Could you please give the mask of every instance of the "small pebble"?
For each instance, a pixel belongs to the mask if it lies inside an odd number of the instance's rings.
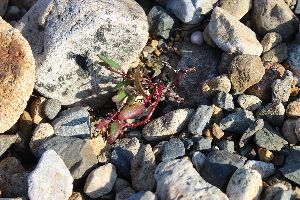
[[[299,117],[300,115],[300,101],[293,101],[289,103],[286,109],[286,115],[289,117]]]
[[[197,31],[195,32],[191,35],[191,42],[194,44],[198,45],[202,45],[204,41],[203,36],[203,32]]]
[[[225,75],[218,76],[211,79],[209,79],[203,82],[202,87],[202,92],[205,97],[209,99],[214,97],[217,94],[222,91],[229,92],[231,88],[231,83],[229,78],[227,74],[223,74]]]
[[[49,119],[51,120],[55,118],[61,109],[61,104],[58,100],[54,99],[49,99],[44,102],[44,109],[43,111],[45,116]]]
[[[274,157],[273,153],[269,150],[268,149],[260,148],[258,150],[258,155],[260,160],[264,162],[270,162]]]
[[[195,135],[202,135],[205,128],[207,128],[209,121],[212,115],[213,109],[211,106],[204,105],[200,105],[197,109],[196,113],[193,116],[190,121],[188,125],[188,128],[189,132]]]
[[[225,110],[229,111],[233,111],[234,109],[234,105],[233,96],[227,92],[222,91],[220,92],[214,97],[213,101],[214,105],[215,105]]]
[[[243,94],[239,96],[237,101],[242,108],[247,110],[252,111],[256,110],[261,106],[262,102],[259,98],[253,95],[247,95]]]
[[[197,137],[191,138],[195,140],[194,143],[194,149],[200,151],[211,151],[211,148],[212,138],[200,136],[201,137]]]
[[[243,168],[248,169],[257,170],[261,175],[262,179],[264,179],[272,175],[275,171],[274,165],[271,163],[264,162],[260,161],[252,160],[248,160],[243,167]]]
[[[220,150],[225,150],[231,153],[235,152],[234,151],[234,142],[232,141],[226,140],[222,140],[219,145]]]
[[[47,122],[47,120],[46,116],[45,116],[43,111],[44,107],[44,103],[45,103],[47,99],[43,97],[37,97],[32,103],[30,107],[30,114],[32,118],[33,123],[38,124],[42,123]]]
[[[280,34],[275,32],[271,32],[266,34],[261,42],[261,43],[263,47],[263,53],[264,53],[270,50],[281,43],[282,42],[282,38]]]

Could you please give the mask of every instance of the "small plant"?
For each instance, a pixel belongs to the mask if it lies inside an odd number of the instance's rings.
[[[160,70],[156,70],[150,78],[148,73],[142,73],[140,64],[135,70],[128,70],[127,75],[119,64],[103,56],[99,55],[98,56],[104,63],[105,67],[109,70],[122,76],[123,81],[117,84],[113,89],[113,91],[118,91],[117,94],[112,97],[112,102],[119,103],[123,102],[123,104],[119,110],[106,119],[100,122],[95,129],[95,131],[102,130],[103,136],[108,138],[108,141],[111,145],[118,137],[122,138],[124,137],[123,133],[125,127],[136,127],[141,125],[147,123],[150,119],[162,98],[167,96],[171,97],[171,89],[180,83],[179,82],[185,78],[187,72],[196,71],[193,67],[187,70],[174,70],[175,74],[173,82],[170,86],[165,86],[163,81],[157,76],[160,74]],[[127,123],[125,120],[134,118],[144,113],[148,113],[144,119],[137,123]],[[178,97],[177,101],[183,101],[183,99]],[[170,67],[167,62],[162,62],[166,65]]]

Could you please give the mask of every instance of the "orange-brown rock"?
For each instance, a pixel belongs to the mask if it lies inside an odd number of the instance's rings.
[[[17,121],[19,117],[23,112],[27,104],[27,102],[33,89],[35,80],[35,62],[30,46],[25,38],[21,34],[19,30],[13,28],[0,17],[0,100],[0,116],[1,120],[0,127],[0,133],[4,132],[11,128]]]
[[[265,73],[260,81],[246,90],[245,93],[245,94],[254,95],[261,99],[263,101],[270,101],[272,97],[272,91],[271,86],[274,80],[275,80],[282,77],[284,73],[285,69],[281,64],[277,63],[265,62],[264,65],[265,69]]]

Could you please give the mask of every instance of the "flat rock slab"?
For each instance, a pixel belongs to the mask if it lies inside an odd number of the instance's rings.
[[[13,28],[0,17],[0,75],[1,79],[0,84],[0,92],[1,96],[0,107],[0,116],[1,120],[0,127],[0,133],[4,132],[11,128],[17,121],[24,110],[27,104],[27,102],[33,89],[35,80],[35,61],[29,44],[25,38],[22,35],[19,30]]]
[[[45,141],[39,148],[38,153],[40,157],[45,151],[50,150],[55,150],[64,162],[70,171],[73,178],[78,179],[88,174],[88,173],[92,169],[93,165],[97,163],[97,158],[93,151],[92,147],[88,142],[74,137],[70,137],[56,136],[52,138]]]
[[[54,150],[49,150],[44,152],[40,159],[38,164],[34,171],[29,175],[28,180],[28,187],[29,185],[28,193],[28,197],[33,200],[44,199],[56,199],[67,200],[71,196],[73,188],[73,179],[67,167],[61,158],[57,154]]]
[[[92,0],[83,1],[79,0],[47,0],[37,2],[15,26],[15,27],[21,31],[32,47],[37,66],[35,89],[39,91],[43,96],[50,98],[58,99],[63,105],[76,106],[80,105],[95,108],[101,107],[110,97],[112,93],[111,88],[117,83],[118,79],[115,74],[107,70],[104,66],[100,64],[97,54],[100,54],[109,58],[122,65],[126,72],[130,64],[134,61],[145,45],[148,38],[148,26],[147,17],[141,7],[134,0],[125,0],[121,1],[115,0],[96,1]]]
[[[73,136],[81,138],[91,137],[91,129],[90,116],[88,111],[83,107],[75,107],[64,111],[60,113],[60,116],[55,119],[51,124],[53,126],[54,132],[56,135],[65,136]]]

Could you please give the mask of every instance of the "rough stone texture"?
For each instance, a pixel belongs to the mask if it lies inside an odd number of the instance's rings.
[[[217,200],[228,200],[227,196],[219,189],[217,187],[213,186],[205,181],[193,167],[192,163],[190,161],[182,159],[176,159],[162,162],[158,165],[155,172],[155,177],[157,182],[157,186],[156,193],[159,199],[180,199],[178,198],[187,199],[197,199],[202,200],[206,199]]]
[[[138,154],[134,157],[131,163],[131,172],[132,186],[135,190],[136,191],[151,191],[155,190],[156,183],[155,179],[154,174],[156,167],[155,160],[155,156],[150,145],[148,144],[146,145],[142,145],[139,150]]]
[[[205,97],[209,99],[212,98],[220,92],[222,91],[227,92],[229,92],[231,88],[231,83],[229,78],[227,74],[223,74],[225,75],[218,76],[211,79],[209,79],[203,82],[202,87],[202,92]]]
[[[24,167],[23,167],[21,163],[17,158],[13,157],[7,157],[0,161],[0,188],[2,197],[9,197],[16,196],[12,193],[14,192],[13,190],[12,179],[13,175],[19,173],[23,173],[26,171]]]
[[[89,197],[93,198],[97,198],[110,192],[112,189],[117,177],[115,166],[110,163],[107,164],[99,167],[95,169],[89,174],[85,183],[84,190],[84,191]]]
[[[38,124],[47,122],[47,120],[46,116],[45,116],[43,111],[44,107],[44,103],[45,103],[47,99],[41,96],[38,97],[37,96],[31,104],[30,107],[30,113],[33,123]]]
[[[201,172],[201,177],[211,184],[219,188],[223,191],[227,190],[226,189],[226,186],[230,178],[236,169],[243,166],[245,161],[239,156],[235,154],[229,152],[225,150],[222,150],[218,151],[214,151],[208,154],[207,158],[204,164],[203,170]]]
[[[233,111],[234,109],[234,105],[233,96],[227,92],[222,91],[218,93],[213,100],[214,105],[215,105],[225,110],[229,111]]]
[[[280,170],[286,178],[287,178],[293,181],[298,184],[300,184],[300,170],[299,166],[300,162],[300,147],[298,146],[295,146],[291,147],[289,154],[286,159],[285,162],[284,167],[280,169]]]
[[[1,123],[0,126],[0,133],[4,132],[11,128],[17,121],[24,110],[27,104],[27,102],[33,89],[35,80],[35,62],[30,46],[26,40],[22,35],[19,30],[15,29],[12,27],[0,17],[0,73],[1,77],[0,88],[1,93],[0,112]]]
[[[162,161],[166,161],[172,159],[178,158],[179,157],[184,156],[185,152],[184,143],[179,139],[175,138],[171,138],[168,142],[163,145],[161,151],[161,159]]]
[[[242,168],[238,168],[234,173],[230,179],[226,190],[226,195],[227,195],[229,199],[234,199],[253,200],[258,200],[260,199],[260,195],[262,191],[262,179],[260,174],[255,170]]]
[[[28,184],[27,179],[28,181],[28,177],[30,174],[30,172],[19,172],[21,173],[16,173],[12,175],[10,179],[11,183],[11,191],[14,195],[15,196],[25,197],[28,196]]]
[[[246,131],[245,131],[240,139],[239,144],[240,148],[244,147],[253,137],[255,133],[264,127],[264,123],[263,119],[257,119],[254,123],[250,125]]]
[[[2,0],[0,3],[0,17],[3,17],[6,11],[8,4],[8,0]]]
[[[200,137],[197,136],[193,139],[195,139],[194,144],[194,149],[198,150],[199,151],[211,151],[211,147],[212,139],[213,138],[207,137],[200,136]]]
[[[212,115],[213,109],[211,106],[204,105],[200,105],[197,109],[196,113],[193,116],[190,121],[188,125],[188,128],[189,132],[195,135],[202,135],[203,133],[203,132],[208,125],[210,119]]]
[[[252,7],[252,1],[250,0],[225,0],[220,7],[225,10],[232,15],[237,19],[240,20]]]
[[[265,72],[265,69],[261,60],[259,56],[247,55],[238,55],[240,56],[236,56],[230,64],[229,69],[229,77],[231,81],[232,85],[232,89],[234,89],[237,91],[243,92],[247,89],[261,80]]]
[[[201,46],[192,44],[191,42],[182,42],[180,45],[179,50],[181,54],[181,58],[180,61],[176,61],[174,62],[170,61],[170,64],[177,69],[181,69],[186,70],[193,66],[196,70],[196,72],[192,72],[187,74],[184,80],[180,82],[178,86],[174,89],[178,94],[181,97],[185,99],[184,103],[192,105],[192,106],[205,105],[209,104],[209,102],[203,95],[201,86],[203,82],[216,76],[217,76],[217,68],[221,59],[221,52],[217,50],[212,48],[205,43]]]
[[[262,102],[259,98],[253,95],[247,95],[243,94],[239,96],[237,101],[242,108],[247,110],[252,111],[256,110],[261,107]]]
[[[265,124],[264,128],[263,128],[255,133],[255,142],[259,148],[260,147],[265,148],[270,150],[279,151],[289,143],[281,137],[279,133],[272,129],[270,125]]]
[[[115,199],[116,200],[125,200],[136,193],[135,190],[130,187],[128,187],[124,189],[123,190],[116,194]]]
[[[264,36],[262,41],[261,42],[261,43],[263,47],[263,53],[264,53],[270,50],[281,43],[282,42],[282,38],[280,34],[276,32],[271,32],[269,33],[268,33]]]
[[[148,141],[161,141],[169,138],[173,135],[180,132],[187,124],[192,116],[194,112],[190,109],[179,109],[174,111],[170,112],[165,115],[154,120],[150,122],[143,128],[142,133],[144,138]]]
[[[207,15],[213,8],[213,4],[217,1],[215,0],[180,0],[172,1],[173,0],[167,2],[166,8],[171,12],[179,19],[184,23],[192,24],[196,24],[202,21],[205,17],[201,15]]]
[[[213,48],[217,47],[216,43],[214,42],[209,33],[209,26],[207,25],[204,30],[203,33],[203,38],[206,43],[211,47]]]
[[[221,139],[224,135],[224,131],[222,131],[222,130],[218,124],[214,123],[213,125],[212,123],[212,129],[211,127],[213,138],[216,139]]]
[[[275,80],[271,86],[272,90],[272,102],[277,103],[282,103],[286,104],[290,96],[291,90],[291,85],[287,83],[289,82],[282,80],[279,79]]]
[[[288,118],[284,123],[282,129],[282,133],[285,138],[288,142],[288,143],[293,144],[297,144],[299,142],[299,138],[296,136],[298,135],[300,136],[299,132],[300,124],[300,120],[297,118]]]
[[[45,97],[50,98],[59,99],[63,105],[76,106],[86,106],[96,108],[100,107],[109,99],[112,94],[111,88],[117,83],[118,79],[115,74],[105,68],[99,61],[97,54],[101,54],[111,59],[120,64],[125,71],[128,69],[129,65],[133,62],[144,47],[148,38],[148,26],[147,17],[141,7],[134,0],[114,1],[107,0],[103,1],[88,0],[84,1],[78,0],[74,1],[68,0],[47,0],[45,1],[38,1],[15,26],[21,32],[31,45],[36,62],[36,80],[35,89],[39,91]]]
[[[53,137],[54,137],[54,131],[52,126],[48,123],[41,123],[33,130],[31,139],[29,145],[31,151],[34,156],[38,157],[38,152],[40,145],[49,139]]]
[[[91,129],[90,116],[88,111],[83,107],[75,107],[64,111],[60,113],[60,116],[55,119],[51,124],[53,127],[54,131],[56,135],[65,136],[73,136],[81,138],[90,137],[91,137]]]
[[[206,156],[202,153],[200,151],[196,151],[195,153],[194,151],[192,158],[192,162],[194,166],[198,172],[199,173],[201,172],[204,166],[204,163],[206,159]]]
[[[221,120],[219,125],[222,130],[232,132],[232,133],[243,134],[254,121],[255,119],[252,112],[250,111],[244,110],[242,109],[229,115]]]
[[[17,140],[18,136],[16,135],[0,135],[0,155],[1,157],[3,153]]]
[[[179,27],[179,20],[171,14],[171,13],[159,6],[154,6],[150,11],[148,15],[149,29],[149,33],[152,34],[157,35],[165,39],[167,39],[174,34],[170,31],[172,30]]]
[[[278,127],[282,127],[285,119],[285,109],[282,103],[269,103],[258,112],[258,115],[265,120],[271,124]]]
[[[78,179],[88,174],[93,166],[93,165],[97,163],[97,158],[93,151],[93,150],[89,143],[85,141],[78,138],[72,137],[56,136],[47,140],[41,144],[38,151],[38,155],[41,156],[45,151],[50,149],[55,150],[64,162],[70,171],[73,178]]]
[[[262,178],[263,179],[264,179],[272,175],[275,171],[274,165],[271,163],[264,162],[260,161],[252,160],[248,160],[244,166],[243,167],[243,168],[248,169],[257,170],[260,174]]]
[[[225,150],[231,153],[235,152],[234,151],[234,142],[232,141],[226,140],[222,140],[219,145],[218,144],[220,150]]]
[[[279,33],[282,37],[284,39],[290,36],[298,30],[299,21],[297,17],[293,13],[288,6],[283,0],[254,0],[253,3],[252,14],[252,18],[257,34],[264,35],[270,32],[275,32]]]
[[[240,21],[223,9],[219,7],[215,7],[213,11],[209,25],[209,31],[210,35],[219,48],[227,52],[239,54],[244,54],[255,55],[259,56],[262,52],[263,48],[257,39],[255,33],[250,29],[240,22]]]
[[[127,151],[131,152],[134,157],[138,152],[140,147],[140,143],[138,139],[136,138],[125,138],[121,139],[117,139],[115,144],[111,146],[114,148],[116,148],[118,146],[126,150]]]
[[[147,191],[147,192],[142,191],[140,192],[139,192],[133,195],[126,199],[127,200],[158,200],[157,196],[152,192],[151,191]]]
[[[44,110],[43,108],[44,115],[50,119],[50,120],[54,119],[61,109],[61,104],[58,100],[54,99],[47,99],[49,100],[45,101],[44,106]]]
[[[73,184],[73,179],[67,167],[61,158],[57,154],[54,150],[49,150],[44,152],[40,159],[38,164],[35,169],[28,177],[28,197],[33,200],[42,199],[59,199],[63,200],[63,199],[67,200],[72,194]]]
[[[120,178],[117,178],[113,187],[112,191],[115,193],[121,192],[122,190],[128,187],[131,187],[131,184],[125,180]]]
[[[245,91],[245,93],[250,95],[254,95],[261,99],[263,101],[269,101],[270,103],[272,96],[272,91],[271,86],[274,81],[275,80],[282,77],[284,73],[285,69],[283,66],[278,63],[265,62],[263,64],[265,68],[265,72],[261,80],[256,84],[252,86]]]
[[[300,101],[293,101],[289,103],[286,109],[286,115],[289,117],[300,117]]]
[[[267,62],[275,62],[280,63],[284,61],[288,56],[287,51],[287,45],[284,43],[283,43],[279,45],[266,52],[262,55],[262,61]]]

